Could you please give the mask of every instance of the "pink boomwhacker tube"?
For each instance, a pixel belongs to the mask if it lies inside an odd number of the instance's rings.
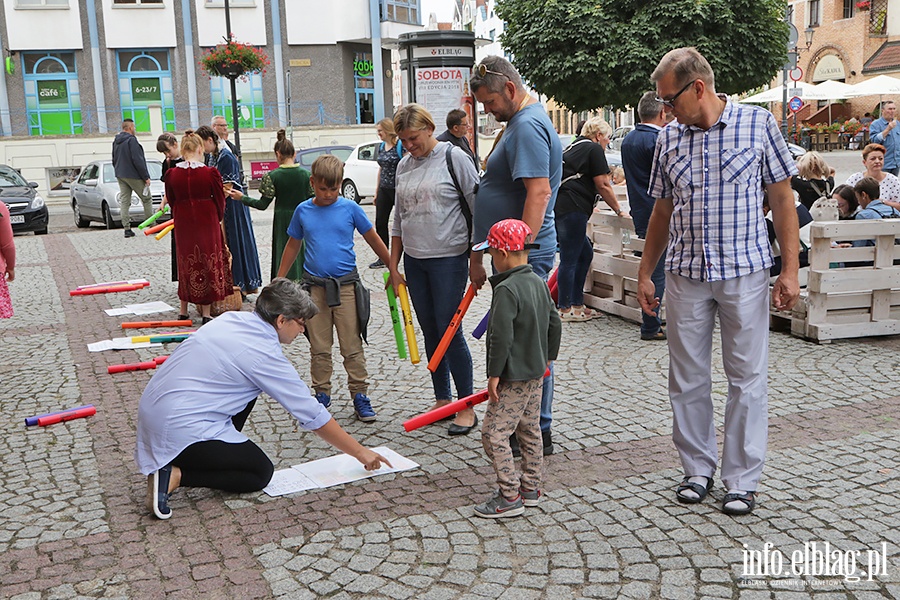
[[[88,407],[65,411],[44,417],[39,418],[37,424],[42,427],[62,422],[95,415],[96,414],[96,410],[94,406],[88,406]]]
[[[136,284],[131,284],[127,285],[117,285],[113,286],[97,287],[78,289],[70,291],[70,296],[77,296],[101,294],[110,293],[131,291],[143,289],[144,285]]]
[[[147,361],[136,363],[113,365],[108,366],[108,374],[123,373],[121,372],[144,370],[155,369],[159,363],[154,360]]]

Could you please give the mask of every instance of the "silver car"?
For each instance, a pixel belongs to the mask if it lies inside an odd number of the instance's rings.
[[[92,221],[101,222],[109,229],[122,227],[120,206],[117,199],[119,187],[111,160],[101,160],[89,163],[81,171],[75,182],[70,185],[70,203],[72,207],[76,226],[80,228],[89,227]],[[146,161],[151,180],[151,194],[154,211],[158,210],[164,191],[164,184],[161,180],[162,163],[156,159]],[[133,223],[143,222],[143,208],[140,198],[136,193],[132,193],[130,212]]]

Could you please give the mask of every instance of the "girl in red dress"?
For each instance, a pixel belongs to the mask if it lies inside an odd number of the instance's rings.
[[[179,319],[188,319],[188,303],[196,303],[199,307],[203,323],[210,321],[210,305],[227,297],[233,293],[232,279],[222,226],[225,207],[224,189],[221,177],[217,170],[203,165],[203,144],[201,138],[191,131],[187,131],[181,141],[181,155],[184,160],[169,170],[165,178],[166,197],[176,224],[174,231],[177,251],[176,258],[179,276],[178,294],[181,304]]]

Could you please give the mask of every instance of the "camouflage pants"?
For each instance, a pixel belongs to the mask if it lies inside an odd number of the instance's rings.
[[[501,493],[507,498],[515,498],[519,493],[520,487],[531,490],[540,488],[543,456],[543,444],[539,423],[543,378],[524,381],[501,381],[498,390],[498,402],[489,402],[482,429],[482,442],[485,452],[493,464]],[[521,477],[517,473],[508,438],[515,432],[519,443],[523,461],[523,471]]]

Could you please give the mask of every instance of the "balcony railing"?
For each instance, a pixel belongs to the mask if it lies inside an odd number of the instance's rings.
[[[857,3],[857,7],[861,9],[867,5],[868,19],[868,31],[870,35],[887,35],[887,29],[888,0],[864,0],[861,2]]]

